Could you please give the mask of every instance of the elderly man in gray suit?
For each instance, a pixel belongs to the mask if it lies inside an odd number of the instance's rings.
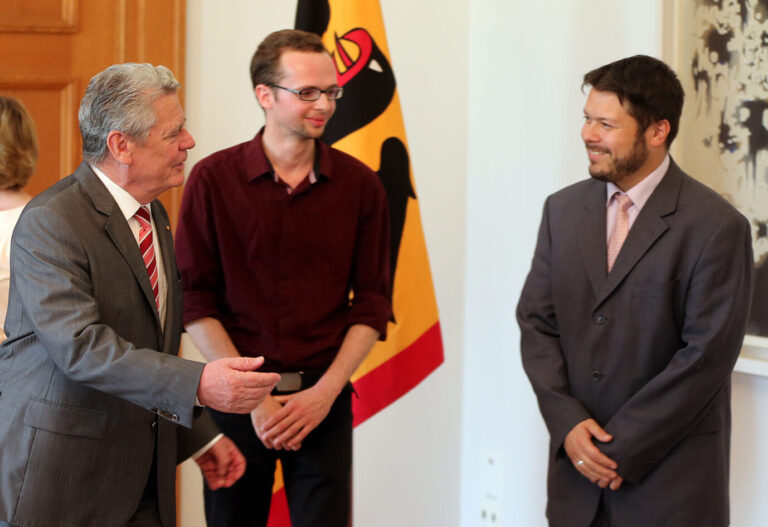
[[[523,365],[532,384],[550,436],[547,515],[551,526],[690,527],[721,527],[729,524],[728,482],[730,427],[730,377],[745,333],[753,271],[750,226],[745,218],[719,195],[681,171],[667,153],[677,132],[684,92],[674,72],[657,59],[636,55],[586,73],[583,85],[591,87],[585,106],[582,132],[592,178],[567,187],[547,198],[533,262],[518,305]]]
[[[0,349],[0,520],[20,527],[85,526],[175,526],[175,465],[194,454],[212,488],[231,485],[244,471],[244,459],[232,442],[219,434],[200,404],[224,411],[246,413],[256,407],[278,380],[279,375],[252,371],[262,363],[258,358],[223,359],[206,365],[177,357],[181,333],[182,291],[175,260],[168,216],[157,198],[162,191],[182,184],[187,149],[194,147],[176,91],[180,86],[168,68],[146,64],[123,64],[110,67],[92,78],[81,103],[79,115],[85,161],[70,175],[31,201],[20,218],[12,242],[10,302],[5,327],[8,338]]]

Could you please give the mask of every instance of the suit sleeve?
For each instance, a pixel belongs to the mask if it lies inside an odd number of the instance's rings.
[[[575,425],[584,420],[592,417],[579,400],[572,395],[569,384],[564,357],[562,351],[558,324],[553,305],[550,276],[551,270],[551,238],[549,229],[550,199],[545,204],[531,268],[522,291],[517,310],[517,317],[521,333],[521,350],[523,366],[536,394],[541,412],[552,439],[552,444],[557,447],[563,444],[565,437]]]
[[[619,474],[627,481],[636,483],[671,451],[677,443],[693,431],[707,413],[729,379],[739,353],[746,328],[754,269],[752,256],[750,228],[746,218],[735,212],[715,229],[695,265],[686,299],[681,340],[685,345],[678,349],[666,367],[639,390],[606,424],[605,429],[615,437],[613,441],[600,447],[603,452],[617,461]]]
[[[77,231],[58,213],[48,207],[35,207],[27,211],[21,218],[13,240],[12,265],[15,290],[24,292],[21,296],[24,315],[53,362],[68,378],[85,386],[122,398],[185,427],[192,426],[195,395],[204,365],[146,348],[140,348],[123,338],[111,327],[103,323],[89,267],[89,259],[99,255],[90,254]],[[115,288],[120,287],[120,282],[115,280]]]

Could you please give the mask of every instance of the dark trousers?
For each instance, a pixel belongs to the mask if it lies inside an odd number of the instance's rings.
[[[247,467],[244,476],[230,488],[211,491],[206,486],[204,491],[206,516],[209,527],[264,527],[269,514],[276,460],[281,460],[288,503],[293,527],[348,527],[351,507],[352,421],[350,389],[345,389],[333,404],[327,418],[304,439],[298,452],[266,449],[256,435],[248,415],[227,414],[209,410],[214,420],[224,434],[234,441],[247,460]]]

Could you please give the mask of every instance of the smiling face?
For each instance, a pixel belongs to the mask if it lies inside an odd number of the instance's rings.
[[[584,110],[585,121],[581,132],[589,159],[589,172],[592,177],[601,181],[612,182],[624,190],[628,190],[651,172],[655,166],[655,161],[650,161],[648,142],[648,135],[653,133],[652,126],[648,130],[640,131],[637,122],[629,113],[614,93],[591,89]]]
[[[303,101],[295,94],[278,88],[259,85],[256,89],[257,96],[266,113],[266,126],[274,128],[282,135],[307,140],[321,137],[328,121],[336,109],[336,101],[330,100],[323,93],[317,101]],[[281,77],[278,85],[295,90],[314,87],[324,90],[337,85],[336,71],[331,58],[327,53],[288,51],[282,53],[280,60]]]
[[[165,94],[157,97],[152,103],[157,119],[144,142],[129,140],[131,151],[131,160],[125,187],[140,203],[146,203],[154,199],[164,191],[184,183],[184,163],[187,157],[187,150],[195,146],[194,140],[184,126],[185,118],[178,96],[174,94]]]

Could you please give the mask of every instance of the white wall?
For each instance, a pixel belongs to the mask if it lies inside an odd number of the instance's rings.
[[[409,394],[356,429],[354,459],[354,521],[357,526],[457,526],[459,512],[461,389],[464,296],[465,210],[467,95],[467,2],[381,0],[392,63],[396,75],[438,301],[445,345],[445,364]],[[295,1],[239,0],[188,0],[186,102],[189,129],[197,141],[197,147],[191,151],[188,166],[214,151],[251,138],[264,121],[252,94],[247,68],[257,44],[271,31],[293,26]],[[183,467],[182,527],[202,526],[201,498],[196,467],[188,463]],[[426,32],[423,21],[432,21]]]
[[[732,400],[733,417],[731,455],[731,526],[736,527],[764,527],[768,522],[768,503],[766,499],[768,492],[768,418],[768,378],[734,372]]]
[[[462,348],[464,325],[464,295],[465,213],[467,118],[467,3],[463,1],[421,0],[381,0],[391,59],[397,81],[439,308],[446,362],[413,391],[355,430],[355,491],[354,520],[357,527],[427,526],[458,527],[459,506]]]

